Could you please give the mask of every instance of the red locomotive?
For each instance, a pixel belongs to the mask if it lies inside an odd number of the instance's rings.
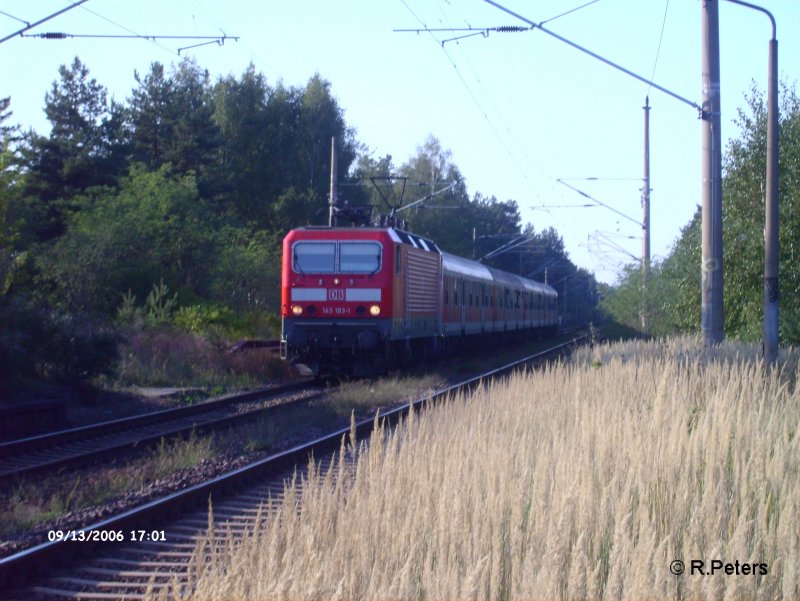
[[[413,358],[433,357],[473,339],[520,334],[546,335],[554,333],[558,325],[557,294],[552,287],[443,252],[431,240],[391,227],[309,227],[292,230],[283,241],[281,308],[282,320],[281,355],[286,359],[306,364],[316,373],[342,371],[358,374],[382,372]]]

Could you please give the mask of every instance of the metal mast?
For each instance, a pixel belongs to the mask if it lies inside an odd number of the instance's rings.
[[[336,212],[338,208],[338,185],[337,181],[338,163],[336,148],[336,141],[335,137],[331,137],[331,168],[330,179],[329,202],[329,226],[334,228],[337,224]]]
[[[719,36],[718,0],[702,0],[702,147],[703,155],[702,180],[702,273],[701,296],[701,325],[704,344],[710,346],[721,342],[724,337],[723,267],[721,153],[720,61]]]
[[[764,358],[766,363],[774,364],[778,358],[779,346],[779,184],[779,152],[778,135],[779,131],[778,98],[778,42],[776,38],[775,19],[766,11],[772,23],[772,37],[769,44],[768,111],[767,142],[768,148],[766,195],[765,236],[764,315]]]
[[[642,204],[642,302],[641,325],[644,332],[648,332],[648,285],[651,255],[650,244],[650,170],[649,115],[650,108],[649,101],[649,96],[646,96],[646,103],[644,107],[644,152],[643,175]]]

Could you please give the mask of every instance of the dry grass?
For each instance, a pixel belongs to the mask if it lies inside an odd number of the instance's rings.
[[[208,339],[193,333],[165,330],[146,330],[133,333],[121,349],[121,360],[118,367],[117,380],[120,385],[163,386],[241,387],[288,378],[292,372],[291,367],[275,353],[264,349],[254,349],[229,355],[221,343],[214,344]]]
[[[725,347],[706,354],[691,340],[599,348],[578,353],[572,362],[514,378],[467,399],[459,398],[412,418],[394,433],[377,432],[370,445],[359,445],[357,469],[341,464],[336,473],[312,473],[302,493],[289,489],[286,498],[245,543],[216,546],[209,539],[198,545],[192,583],[194,600],[219,599],[800,599],[800,448],[797,431],[800,420],[800,394],[794,386],[797,363],[764,377],[762,366],[740,350]],[[757,576],[669,574],[673,559],[765,564],[769,573]]]
[[[412,399],[426,396],[444,386],[445,382],[443,378],[434,374],[427,374],[406,376],[396,375],[371,380],[356,380],[348,382],[344,382],[329,394],[333,407],[343,411],[348,415],[353,411],[373,410],[377,408],[385,408],[401,402],[407,402]]]

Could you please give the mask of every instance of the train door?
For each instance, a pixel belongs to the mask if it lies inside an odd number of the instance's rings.
[[[497,287],[493,284],[491,288],[491,298],[490,296],[492,323],[492,331],[495,332],[498,330],[497,320],[498,322],[497,307]]]
[[[485,283],[481,283],[480,292],[479,306],[480,322],[480,328],[482,333],[485,332],[486,314],[486,287]]]
[[[464,334],[466,330],[466,315],[467,307],[466,300],[467,296],[466,289],[466,282],[461,278],[461,308],[460,315],[461,333]]]
[[[408,248],[404,247],[399,247],[402,249],[401,252],[403,264],[405,268],[405,275],[403,283],[403,333],[406,338],[410,336],[411,322],[410,295],[408,277],[408,269],[409,255]]]

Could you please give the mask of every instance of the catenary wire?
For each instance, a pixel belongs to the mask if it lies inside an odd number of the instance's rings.
[[[670,1],[671,0],[666,0],[664,13],[661,30],[652,72],[650,79],[651,83],[654,80],[661,49],[665,28]],[[649,96],[650,91],[652,88],[652,84],[648,88],[647,96]]]
[[[541,194],[533,185],[526,170],[520,163],[503,138],[482,104],[460,70],[453,57],[434,35],[428,30],[429,36],[443,51],[465,89],[492,132],[509,157],[516,168],[520,173],[532,192],[537,198],[541,198]],[[581,238],[569,224],[554,215],[550,215],[552,219],[557,222],[562,231],[567,232],[576,239]],[[425,22],[409,5],[405,0],[399,0],[423,28],[427,30],[427,26]],[[554,177],[546,175],[540,170],[540,174],[546,179],[552,182],[556,181]],[[475,74],[478,80],[480,78]]]

